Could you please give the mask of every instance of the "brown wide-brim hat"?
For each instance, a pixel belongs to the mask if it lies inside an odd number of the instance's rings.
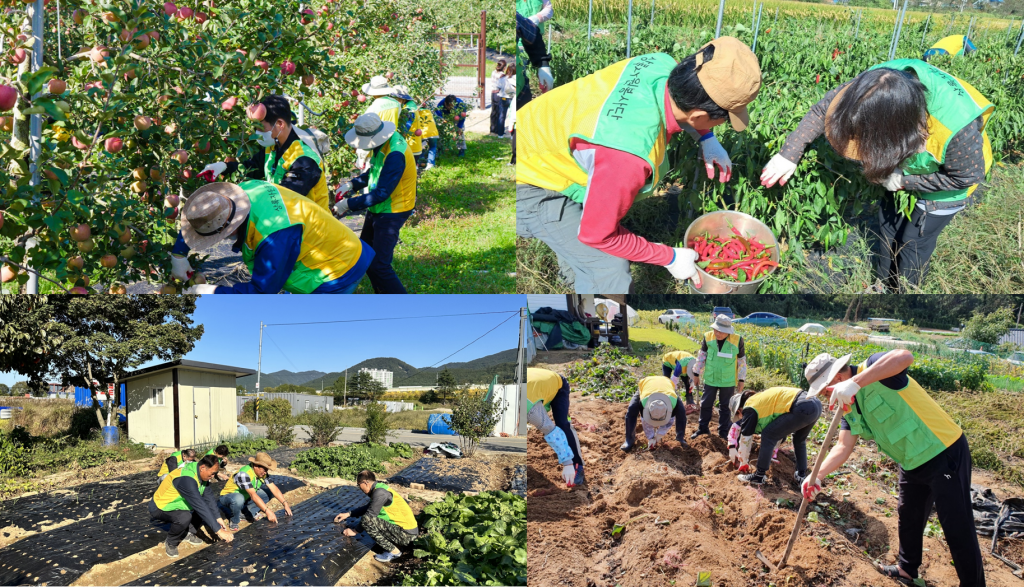
[[[698,79],[710,98],[718,105],[729,112],[730,123],[733,129],[738,132],[745,130],[749,123],[749,117],[747,105],[755,99],[761,86],[762,77],[757,57],[745,43],[733,37],[723,36],[704,45],[696,54],[696,70]],[[703,49],[710,45],[714,45],[715,51],[710,61],[704,62]]]
[[[258,465],[267,469],[276,469],[278,465],[277,461],[273,459],[270,455],[264,452],[258,452],[255,457],[249,457],[248,463]]]
[[[830,144],[836,152],[845,158],[855,161],[860,161],[857,140],[849,140],[846,145],[838,145],[833,139],[830,130],[833,124],[834,116],[834,112],[848,87],[848,86],[841,89],[834,97],[831,101],[827,109],[825,119],[825,135]]]
[[[234,184],[225,182],[213,182],[205,185],[196,190],[188,199],[182,212],[181,232],[183,239],[190,249],[197,250],[207,249],[228,237],[243,223],[249,214],[251,206],[247,193],[240,187]]]

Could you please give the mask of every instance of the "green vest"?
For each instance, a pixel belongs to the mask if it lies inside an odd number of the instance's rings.
[[[936,129],[940,129],[942,135],[937,135],[938,143],[931,143],[926,151],[913,155],[901,163],[900,167],[906,175],[922,175],[936,172],[944,161],[949,142],[959,131],[984,114],[982,131],[994,107],[972,87],[968,86],[953,76],[923,61],[915,59],[901,59],[882,63],[869,69],[885,68],[913,72],[926,88],[926,106],[929,117],[929,130],[934,136]],[[953,201],[965,199],[972,188],[967,189],[916,194],[919,199],[943,201]]]
[[[266,484],[266,480],[258,477],[255,473],[251,465],[244,465],[236,475],[239,473],[247,473],[250,479],[252,488],[254,491],[258,491]],[[250,500],[251,497],[246,490],[236,485],[238,492],[243,495],[246,501]],[[233,476],[231,481],[233,482]]]
[[[737,366],[738,343],[739,339],[738,335],[732,334],[724,341],[720,350],[713,330],[705,334],[705,339],[708,349],[703,376],[705,384],[717,387],[731,387],[737,384],[736,370]]]
[[[758,418],[754,433],[759,434],[771,423],[780,416],[790,412],[793,404],[802,390],[798,388],[788,387],[773,387],[755,394],[746,401],[743,409],[750,408],[757,412]]]
[[[516,0],[516,12],[526,18],[532,17],[543,9],[543,4],[542,0]],[[544,34],[546,29],[546,23],[542,23],[537,25],[540,31],[540,34]]]
[[[860,388],[855,397],[854,408],[843,417],[850,426],[851,433],[867,440],[875,440],[880,450],[907,470],[916,469],[948,448],[908,404],[901,394],[912,386],[918,385],[913,379],[909,379],[910,383],[904,390],[892,390],[879,382]]]
[[[368,188],[373,190],[377,185],[387,155],[393,152],[401,153],[404,157],[409,145],[399,132],[394,132],[388,140],[386,153],[384,148],[376,149],[370,160],[371,165]],[[381,202],[367,208],[370,213],[390,213],[393,209],[393,201],[399,197],[403,200],[407,200],[409,187],[400,180],[399,184],[388,198]],[[408,167],[403,175],[403,180],[409,171]]]
[[[177,478],[169,475],[157,490],[154,500],[161,511],[191,510],[192,509],[178,492],[172,487],[173,480]],[[203,482],[198,475],[198,462],[190,462],[175,471],[180,471],[179,477],[191,477],[196,481],[200,495],[203,495],[208,484]],[[169,502],[166,498],[170,498]]]
[[[285,162],[283,157],[278,161],[275,168],[276,150],[272,147],[267,149],[265,156],[265,167],[264,171],[266,180],[276,185],[280,185],[290,167],[290,163]],[[302,146],[302,156],[309,157],[315,161],[322,172],[323,166],[319,154],[300,139],[295,140]]]

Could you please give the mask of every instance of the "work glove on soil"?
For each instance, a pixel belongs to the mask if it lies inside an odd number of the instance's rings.
[[[575,470],[573,465],[569,464],[564,466],[562,472],[562,477],[565,482],[567,487],[570,488],[575,485]]]
[[[188,281],[194,273],[187,258],[188,257],[172,254],[172,270],[171,274],[173,278],[177,279],[183,282]]]
[[[227,167],[226,163],[222,162],[216,162],[206,166],[198,175],[208,182],[212,182],[219,176],[225,172]]]
[[[781,186],[785,185],[795,172],[797,168],[797,164],[784,157],[780,154],[776,154],[763,169],[760,177],[762,186],[767,187],[772,187],[777,183]]]
[[[884,180],[880,184],[887,190],[891,192],[899,191],[903,186],[904,173],[901,169],[897,168]]]
[[[731,179],[732,169],[732,163],[727,152],[714,135],[709,133],[710,136],[700,138],[700,143],[702,150],[702,154],[709,179],[714,179],[716,166],[720,169],[719,180],[722,183],[726,183]]]
[[[820,479],[813,479],[808,475],[803,481],[801,485],[801,490],[803,497],[809,501],[813,501],[822,488],[821,481]]]
[[[545,66],[538,69],[538,84],[542,94],[553,89],[554,85],[553,76],[550,67]]]
[[[692,279],[695,287],[701,287],[700,275],[697,272],[696,262],[700,255],[695,250],[686,248],[674,248],[674,256],[672,262],[666,267],[675,279],[680,280]]]
[[[829,404],[830,409],[840,404],[844,409],[849,405],[853,403],[855,395],[861,387],[851,379],[839,383],[833,386],[833,392]]]

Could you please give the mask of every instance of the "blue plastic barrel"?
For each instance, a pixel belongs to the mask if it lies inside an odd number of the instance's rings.
[[[114,445],[118,444],[119,438],[119,429],[115,426],[104,426],[102,429],[102,444],[105,446]]]
[[[428,417],[428,432],[431,434],[456,435],[455,431],[450,428],[450,420],[451,414],[433,414]]]

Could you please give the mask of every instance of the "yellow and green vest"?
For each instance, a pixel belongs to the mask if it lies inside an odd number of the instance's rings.
[[[286,174],[297,159],[301,157],[308,157],[316,162],[321,171],[321,175],[319,181],[310,191],[307,197],[326,210],[329,209],[327,178],[327,174],[320,156],[317,152],[301,140],[297,138],[282,155],[275,169],[274,164],[276,156],[275,147],[266,147],[264,174],[267,180],[276,185],[280,186]]]
[[[952,35],[943,38],[936,42],[925,54],[926,59],[932,55],[941,54],[940,52],[944,52],[952,56],[962,56],[967,48],[968,38],[963,35]]]
[[[546,409],[550,409],[550,403],[563,385],[561,376],[547,369],[535,368],[527,368],[527,400],[528,406],[527,411],[531,410],[537,402],[542,402]]]
[[[375,488],[385,489],[392,494],[392,500],[391,505],[382,507],[378,517],[386,521],[397,525],[404,530],[411,530],[417,528],[417,523],[414,515],[410,507],[404,499],[395,491],[383,483],[376,483]]]
[[[153,497],[154,504],[162,511],[193,510],[173,486],[173,481],[182,476],[190,477],[196,480],[200,495],[204,493],[208,483],[201,480],[198,475],[197,462],[190,462],[184,466],[169,472],[160,484]]]
[[[876,442],[880,450],[898,463],[906,470],[912,470],[932,459],[959,439],[963,431],[942,409],[913,378],[909,378],[908,386],[901,390],[892,390],[879,382],[860,388],[855,397],[855,407],[844,416],[853,434]],[[859,371],[867,368],[866,361],[859,366]]]
[[[398,99],[388,96],[382,96],[374,100],[363,114],[373,113],[377,114],[382,121],[391,123],[398,127],[401,116],[402,104]]]
[[[647,162],[653,174],[634,200],[640,200],[650,195],[669,167],[666,157],[667,137],[664,100],[667,80],[677,62],[666,53],[652,53],[619,62],[583,78],[555,88],[523,106],[521,115],[517,117],[517,182],[559,192],[581,204],[585,200],[588,176],[572,155],[570,142],[575,139],[632,154]]]
[[[760,434],[765,427],[780,416],[789,412],[801,389],[789,387],[772,387],[753,395],[746,401],[744,408],[753,408],[758,416],[755,433]]]
[[[368,187],[372,190],[376,187],[387,155],[392,152],[398,152],[403,154],[405,162],[404,172],[398,184],[390,196],[386,200],[368,208],[371,213],[397,213],[411,210],[415,206],[417,173],[412,151],[404,138],[400,133],[396,132],[391,135],[388,141],[377,150],[372,156]]]
[[[719,349],[714,330],[705,333],[704,337],[708,348],[704,371],[702,375],[704,383],[715,387],[730,387],[737,385],[738,360],[737,356],[740,337],[735,333],[729,334]]]
[[[648,401],[653,394],[662,394],[667,396],[670,400],[670,408],[675,409],[678,397],[673,384],[669,378],[662,376],[651,376],[643,378],[639,382],[638,387],[642,406],[646,409]]]
[[[158,473],[158,477],[168,473],[169,472],[167,467],[166,460],[165,460],[162,465]],[[170,454],[168,458],[172,456],[176,458],[180,465],[182,458],[182,449]]]
[[[680,363],[683,369],[683,373],[685,374],[687,365],[696,359],[690,352],[679,350],[681,351],[672,351],[663,355],[663,365],[670,369],[674,369],[676,361]]]
[[[257,491],[263,487],[268,482],[264,479],[260,479],[255,473],[252,465],[244,465],[236,474],[246,473],[251,480],[252,490]],[[238,486],[235,481],[235,477],[233,474],[229,479],[220,493],[221,496],[230,494],[236,492],[241,493],[247,502],[252,498],[247,491]]]
[[[971,85],[923,61],[915,59],[902,59],[882,63],[870,69],[885,68],[913,72],[927,89],[926,96],[928,138],[926,144],[926,150],[907,159],[900,166],[906,175],[918,175],[935,173],[944,162],[948,145],[953,136],[980,116],[982,120],[983,153],[986,173],[991,169],[993,160],[991,144],[985,127],[995,108],[993,104]],[[918,198],[927,200],[952,201],[965,199],[978,188],[976,184],[965,189],[916,194]]]
[[[338,279],[356,265],[361,256],[363,244],[352,230],[336,220],[332,214],[309,199],[285,188],[261,180],[249,180],[239,184],[249,197],[251,206],[244,244],[242,248],[243,260],[252,273],[256,250],[261,242],[272,233],[296,225],[303,225],[302,242],[299,255],[283,289],[292,293],[311,293],[324,283]]]

